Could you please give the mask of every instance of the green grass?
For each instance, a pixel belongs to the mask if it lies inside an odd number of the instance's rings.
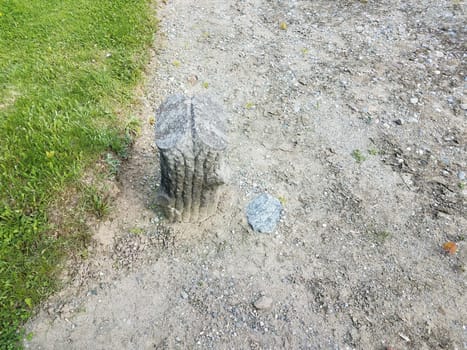
[[[361,163],[366,160],[366,158],[363,154],[359,149],[356,149],[352,151],[351,155],[357,163]]]
[[[48,209],[57,197],[80,178],[85,168],[94,163],[104,152],[124,156],[129,142],[127,115],[134,98],[133,92],[147,58],[147,48],[152,42],[155,24],[150,8],[150,0],[0,0],[0,349],[20,348],[21,326],[30,316],[35,306],[56,288],[55,276],[65,249],[73,239],[73,234],[52,236]],[[102,215],[107,209],[105,203],[96,197],[90,201]]]

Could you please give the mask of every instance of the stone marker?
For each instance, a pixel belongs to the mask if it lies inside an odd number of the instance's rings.
[[[175,94],[170,96],[161,105],[156,114],[156,144],[160,153],[161,182],[156,201],[164,209],[166,217],[172,222],[192,222],[201,220],[213,214],[217,208],[219,193],[219,187],[225,182],[221,172],[222,155],[227,146],[227,141],[225,131],[225,113],[222,108],[207,96],[188,97],[182,94]]]
[[[279,200],[266,193],[263,193],[257,197],[248,204],[246,213],[247,217],[249,223],[255,231],[263,233],[269,233],[273,232],[280,218],[282,210],[282,206]]]

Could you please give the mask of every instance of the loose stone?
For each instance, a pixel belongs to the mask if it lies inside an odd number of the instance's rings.
[[[261,296],[261,297],[253,303],[254,307],[258,310],[267,310],[271,309],[273,302],[272,298],[265,296]]]
[[[250,202],[247,207],[247,212],[246,212],[248,221],[251,226],[255,231],[263,233],[270,233],[275,230],[276,226],[280,219],[282,210],[282,206],[279,200],[266,193],[263,193]]]

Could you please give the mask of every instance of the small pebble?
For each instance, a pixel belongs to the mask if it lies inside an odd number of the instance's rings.
[[[458,179],[462,181],[466,179],[466,175],[464,171],[459,171],[457,175]]]
[[[418,103],[418,98],[414,97],[410,99],[410,103],[414,104]]]
[[[265,296],[263,296],[254,302],[254,307],[258,310],[267,310],[271,309],[273,302],[272,298]]]

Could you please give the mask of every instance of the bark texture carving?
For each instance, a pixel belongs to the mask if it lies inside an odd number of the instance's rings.
[[[156,144],[160,153],[161,182],[156,202],[164,209],[166,217],[173,222],[196,222],[214,214],[217,208],[219,197],[219,187],[225,183],[221,168],[223,154],[227,146],[227,142],[225,130],[225,114],[222,108],[207,96],[188,97],[181,94],[176,94],[168,97],[158,110],[156,116]]]

